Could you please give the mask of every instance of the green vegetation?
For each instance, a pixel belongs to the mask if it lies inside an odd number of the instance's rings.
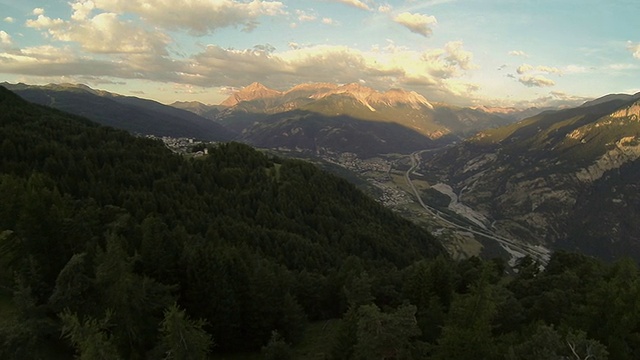
[[[138,138],[53,110],[28,104],[0,87],[0,200],[0,359],[246,359],[532,359],[584,358],[597,359],[635,359],[640,357],[640,272],[636,263],[625,260],[608,266],[586,256],[556,252],[544,271],[527,257],[520,263],[517,276],[506,276],[503,262],[473,258],[453,263],[433,237],[356,190],[354,186],[305,162],[271,158],[244,145],[232,143],[210,148],[208,157],[189,159],[172,154],[159,142]]]

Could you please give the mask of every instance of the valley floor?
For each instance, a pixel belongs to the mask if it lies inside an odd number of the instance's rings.
[[[508,239],[494,232],[491,225],[492,221],[485,216],[459,201],[459,197],[449,185],[439,180],[417,172],[420,165],[420,154],[425,151],[419,151],[409,155],[393,154],[362,160],[352,153],[334,154],[325,154],[323,160],[343,167],[357,174],[368,182],[372,188],[369,192],[374,194],[381,203],[426,228],[441,239],[452,257],[460,259],[475,256],[505,258],[513,267],[518,259],[528,255],[544,264],[550,258],[550,251],[542,246],[528,244],[515,239]]]

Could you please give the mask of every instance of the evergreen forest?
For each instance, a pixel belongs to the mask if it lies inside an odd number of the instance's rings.
[[[640,275],[637,263],[626,258],[610,264],[583,255],[556,251],[545,268],[528,258],[522,259],[513,274],[501,259],[452,261],[436,238],[368,197],[347,181],[302,161],[275,157],[238,143],[224,143],[209,147],[208,155],[196,158],[173,154],[161,141],[139,137],[43,106],[30,104],[0,86],[0,359],[238,359],[238,354],[254,354],[256,359],[532,359],[640,359]],[[302,343],[314,342],[307,330],[315,324],[330,324],[331,330],[314,354],[296,351]]]

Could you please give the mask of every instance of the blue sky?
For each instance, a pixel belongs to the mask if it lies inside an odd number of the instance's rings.
[[[417,91],[431,101],[462,105],[513,106],[517,107],[575,105],[588,99],[611,93],[634,93],[640,91],[640,29],[637,18],[640,13],[640,2],[633,0],[387,0],[183,0],[66,0],[30,1],[0,0],[0,81],[33,83],[80,83],[118,93],[155,99],[166,103],[195,100],[211,104],[220,103],[230,92],[256,81],[281,91],[303,82],[361,83],[379,90],[398,88]]]

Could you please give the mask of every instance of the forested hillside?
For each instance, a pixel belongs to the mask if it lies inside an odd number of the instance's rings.
[[[326,174],[306,162],[271,158],[244,145],[232,143],[211,148],[207,157],[186,159],[172,153],[159,142],[140,138],[44,107],[29,104],[0,87],[0,355],[2,359],[196,359],[217,358],[240,352],[261,352],[264,359],[636,359],[640,357],[640,279],[637,264],[626,259],[609,265],[582,255],[556,252],[544,270],[525,257],[514,276],[506,276],[503,262],[472,259],[453,263],[432,236],[377,204],[342,179]],[[306,323],[338,318],[334,331],[323,339],[321,353],[296,353],[300,341],[314,341],[305,337]]]
[[[95,332],[110,330],[105,339],[125,358],[133,358],[154,348],[165,309],[176,303],[193,318],[204,318],[219,350],[255,349],[265,344],[274,329],[291,339],[300,334],[304,319],[338,317],[346,307],[342,288],[353,267],[374,272],[408,265],[415,261],[443,253],[441,247],[428,233],[382,207],[344,180],[324,173],[310,164],[300,161],[272,159],[244,145],[232,143],[213,148],[205,159],[185,159],[172,153],[159,142],[130,136],[123,131],[97,126],[83,119],[27,103],[3,88],[0,94],[1,143],[0,210],[2,277],[4,289],[13,287],[27,300],[15,301],[22,318],[10,329],[3,330],[6,351],[24,351],[20,358],[35,358],[50,346],[61,346],[60,329],[72,327],[71,332],[95,325]]]

